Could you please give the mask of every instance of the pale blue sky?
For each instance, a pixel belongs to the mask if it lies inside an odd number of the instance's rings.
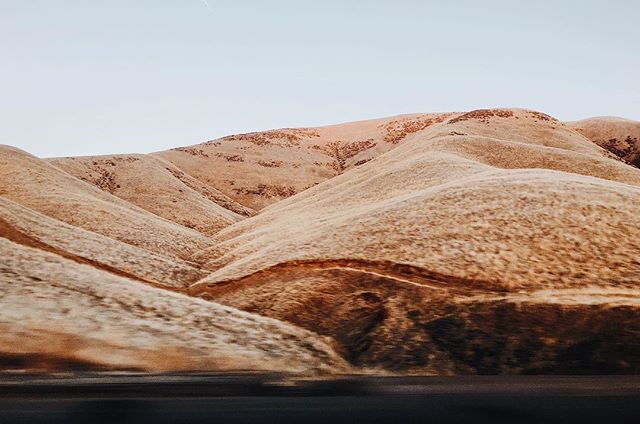
[[[0,0],[0,143],[14,145],[41,156],[145,152],[201,142],[228,134],[281,127],[313,126],[406,113],[463,110],[497,106],[534,108],[568,121],[598,115],[615,115],[640,120],[640,1],[391,1],[324,1],[112,0]]]

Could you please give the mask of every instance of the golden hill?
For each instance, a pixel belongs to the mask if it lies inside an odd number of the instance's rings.
[[[238,204],[213,188],[206,187],[169,163],[149,155],[113,155],[115,156],[58,158],[49,160],[50,163],[72,175],[154,214],[184,226],[208,235],[214,234],[221,229],[242,219],[241,214],[247,216],[254,212]]]
[[[572,128],[597,144],[602,147],[631,164],[640,168],[640,122],[621,118],[609,117],[597,117],[579,121],[566,123]]]
[[[7,147],[0,158],[0,231],[5,251],[0,286],[14,305],[0,316],[10,329],[7,335],[60,333],[97,355],[80,358],[75,350],[68,359],[114,367],[110,354],[132,367],[145,367],[140,355],[155,358],[146,362],[146,368],[235,368],[249,368],[337,372],[346,370],[441,374],[476,373],[640,373],[640,170],[616,158],[593,134],[539,112],[519,109],[491,109],[461,113],[410,115],[310,129],[284,129],[226,137],[199,145],[151,154],[42,160]],[[13,357],[44,357],[64,360],[64,349],[44,350],[38,343],[21,352],[4,352]],[[143,331],[142,340],[113,339],[108,334],[130,335]],[[59,298],[65,298],[67,314],[51,309]],[[23,329],[20,325],[51,315],[51,328],[39,320]]]
[[[19,244],[49,252],[81,264],[86,264],[111,273],[153,285],[171,287],[182,287],[206,276],[207,272],[184,260],[164,256],[63,222],[46,216],[17,204],[0,196],[0,236]]]
[[[66,173],[50,164],[20,150],[6,146],[0,146],[0,196],[45,215],[78,227],[166,256],[187,259],[196,251],[211,244],[210,240],[203,234],[161,218],[117,197],[103,191]]]
[[[146,285],[36,248],[28,247],[0,238],[0,252],[3,261],[0,270],[0,292],[3,298],[0,313],[0,357],[4,363],[19,369],[31,369],[39,371],[124,369],[157,371],[176,370],[229,369],[290,370],[298,372],[334,371],[347,368],[326,341],[314,334],[277,321]]]
[[[311,187],[353,168],[358,167],[390,149],[410,135],[442,121],[453,114],[420,114],[357,122],[317,128],[289,128],[229,136],[194,146],[182,147],[154,154],[172,163],[210,188],[219,190],[231,198],[248,207],[257,210]]]
[[[264,210],[258,215],[227,228],[217,235],[218,244],[195,257],[218,271],[191,287],[191,293],[254,312],[287,321],[339,340],[347,358],[357,365],[427,372],[572,372],[581,367],[586,372],[597,372],[600,366],[614,371],[637,370],[638,362],[618,351],[608,352],[601,347],[628,342],[631,353],[637,353],[638,315],[640,264],[637,254],[640,250],[640,171],[610,158],[604,150],[547,115],[521,110],[491,110],[468,113],[416,133],[391,150],[368,163]],[[607,326],[595,324],[608,317],[630,325],[620,334],[608,333]],[[569,352],[585,344],[584,356],[601,358],[602,364],[587,360],[579,365]]]

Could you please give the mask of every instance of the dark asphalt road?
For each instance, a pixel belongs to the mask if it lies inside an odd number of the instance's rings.
[[[55,379],[24,376],[0,377],[0,423],[295,423],[497,423],[640,423],[640,378],[624,376],[588,377],[471,377],[347,378],[336,380],[293,380],[273,375],[106,376],[102,375]]]

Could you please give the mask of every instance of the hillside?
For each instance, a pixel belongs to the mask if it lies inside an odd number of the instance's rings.
[[[289,128],[228,136],[193,146],[181,147],[154,154],[173,164],[212,189],[216,189],[245,206],[258,210],[343,173],[348,170],[360,166],[394,147],[411,134],[441,122],[453,114],[415,114],[315,128]]]
[[[636,167],[640,168],[640,122],[621,118],[609,117],[598,117],[579,121],[566,123],[567,125],[602,147]]]
[[[325,340],[313,334],[276,321],[145,285],[59,256],[0,238],[0,254],[3,258],[0,270],[0,291],[2,302],[0,314],[0,356],[2,367],[43,371],[123,369],[153,371],[179,370],[244,369],[275,370],[286,369],[296,372],[334,371],[344,368],[344,364]]]
[[[56,220],[24,207],[0,196],[0,236],[15,243],[53,253],[78,263],[90,265],[101,270],[153,285],[169,287],[183,287],[206,276],[207,272],[186,261],[176,258],[171,258],[153,253],[147,250]]]
[[[640,172],[629,158],[599,140],[632,136],[633,125],[608,119],[563,123],[543,113],[521,109],[485,109],[463,113],[417,114],[315,128],[275,130],[239,135],[149,155],[122,155],[42,160],[8,146],[0,151],[0,248],[4,257],[0,271],[2,355],[27,368],[82,367],[160,369],[273,369],[300,372],[389,372],[427,374],[640,373]]]
[[[159,217],[118,198],[72,176],[44,161],[17,149],[6,146],[0,146],[0,195],[14,202],[57,220],[166,256],[187,259],[198,249],[211,245],[211,241],[202,234]]]
[[[213,188],[206,187],[169,163],[148,155],[114,155],[114,156],[57,158],[48,160],[50,163],[72,175],[147,211],[171,221],[208,235],[214,234],[221,229],[242,219],[241,214],[245,216],[251,215],[253,211],[238,204]]]
[[[259,215],[224,229],[217,237],[220,243],[196,256],[198,260],[218,270],[191,288],[191,293],[263,315],[275,317],[336,338],[353,364],[427,372],[576,372],[597,372],[602,366],[612,372],[638,372],[638,363],[631,355],[638,353],[637,334],[640,270],[637,254],[640,249],[640,171],[610,158],[606,152],[548,115],[522,110],[491,110],[471,112],[414,134],[392,150],[366,164],[268,208]],[[610,319],[625,323],[620,334],[596,323]],[[630,345],[628,353],[606,349],[619,343]],[[588,359],[575,363],[576,348]]]

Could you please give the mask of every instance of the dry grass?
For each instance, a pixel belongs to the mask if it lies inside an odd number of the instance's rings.
[[[156,153],[156,157],[161,157],[170,162],[208,187],[220,191],[235,201],[253,210],[259,210],[302,191],[311,186],[316,185],[384,153],[408,136],[442,122],[455,114],[420,114],[366,121],[316,128],[274,130],[229,136],[199,145]]]
[[[53,254],[16,244],[0,237],[0,250],[3,260],[0,270],[0,292],[3,306],[0,310],[1,340],[1,355],[22,356],[27,363],[34,354],[41,362],[59,364],[62,358],[71,363],[90,364],[94,367],[153,370],[196,369],[286,369],[296,372],[318,372],[345,369],[343,361],[334,353],[327,341],[311,333],[274,320],[246,313],[216,304],[144,285]]]
[[[601,117],[568,123],[569,126],[589,139],[626,162],[640,168],[640,123],[638,122],[619,118],[613,118]]]
[[[223,228],[242,219],[235,211],[242,212],[242,207],[233,205],[233,201],[220,193],[217,197],[209,194],[212,190],[197,184],[189,184],[189,177],[169,163],[151,156],[139,155],[120,155],[116,156],[64,158],[51,159],[49,162],[68,173],[160,217],[208,235],[214,234]]]
[[[426,373],[497,372],[638,372],[637,343],[640,296],[640,214],[640,171],[608,157],[603,150],[556,120],[528,110],[501,110],[468,114],[469,118],[434,126],[407,138],[393,149],[371,161],[263,210],[259,215],[229,227],[216,236],[220,243],[195,257],[218,270],[193,287],[190,292],[243,309],[278,318],[336,338],[346,358],[356,365]],[[597,324],[603,315],[624,322],[624,330],[608,333],[605,326]],[[615,346],[629,346],[624,352]]]
[[[10,147],[2,148],[0,159],[0,322],[5,362],[45,370],[64,368],[207,369],[244,368],[339,372],[349,369],[420,373],[640,373],[640,213],[640,170],[622,161],[637,153],[633,122],[608,119],[566,124],[540,112],[517,109],[486,109],[466,113],[411,115],[311,129],[285,129],[233,136],[191,147],[145,155],[55,159],[48,163]]]

